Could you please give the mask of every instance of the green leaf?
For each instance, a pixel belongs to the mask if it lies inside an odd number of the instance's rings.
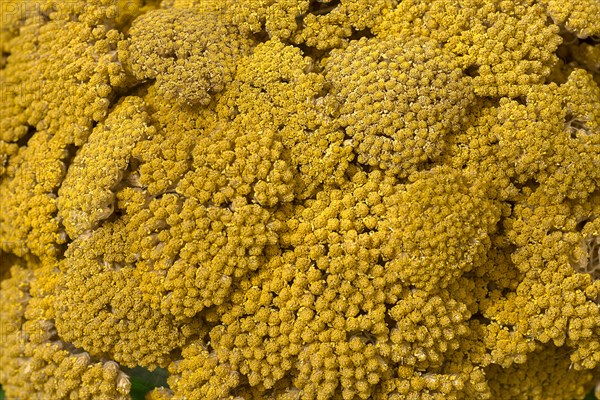
[[[584,400],[597,400],[596,396],[594,394],[594,390],[592,389],[587,395]]]
[[[164,368],[158,368],[151,372],[143,367],[136,367],[132,369],[126,369],[126,373],[130,376],[131,384],[131,396],[132,400],[144,400],[146,394],[153,389],[157,387],[168,387],[167,380],[168,373]]]

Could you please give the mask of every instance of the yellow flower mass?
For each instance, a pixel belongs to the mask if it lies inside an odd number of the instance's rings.
[[[504,399],[582,399],[594,386],[600,392],[600,3],[596,0],[88,0],[3,0],[0,30],[0,382],[8,399],[130,399],[132,368],[168,371],[167,384],[146,394],[153,400]]]

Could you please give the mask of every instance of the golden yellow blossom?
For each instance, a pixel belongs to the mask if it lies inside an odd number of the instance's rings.
[[[598,8],[593,0],[564,2],[549,0],[223,0],[78,0],[65,2],[16,0],[2,3],[0,38],[0,381],[8,399],[127,399],[131,391],[130,375],[141,369],[165,371],[167,384],[148,393],[147,399],[163,400],[548,399],[580,399],[600,382],[600,63]]]

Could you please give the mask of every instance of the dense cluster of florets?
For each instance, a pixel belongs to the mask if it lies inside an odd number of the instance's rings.
[[[141,368],[168,372],[167,385],[150,391],[148,399],[566,399],[581,398],[600,381],[600,9],[594,0],[565,2],[549,0],[283,0],[43,1],[15,0],[1,22],[0,88],[0,383],[10,399],[127,399],[131,390],[129,371]]]

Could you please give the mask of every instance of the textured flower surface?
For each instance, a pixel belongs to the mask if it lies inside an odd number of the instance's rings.
[[[600,4],[595,0],[236,0],[38,0],[3,0],[0,30],[0,383],[8,399],[130,399],[132,371],[159,371],[167,382],[146,395],[152,400],[257,399],[305,400],[353,399],[581,399],[600,382]]]

